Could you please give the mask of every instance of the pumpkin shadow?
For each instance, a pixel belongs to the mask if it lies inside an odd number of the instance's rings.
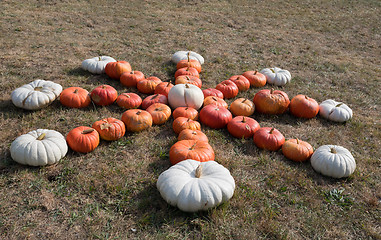
[[[93,74],[88,71],[85,70],[80,67],[76,67],[76,68],[68,70],[67,73],[70,76],[87,76],[89,77],[93,75]]]
[[[11,154],[9,149],[7,149],[0,152],[0,175],[11,175],[22,170],[24,170],[26,169],[31,172],[39,172],[41,168],[42,167],[38,167],[23,165],[16,162],[11,158]]]

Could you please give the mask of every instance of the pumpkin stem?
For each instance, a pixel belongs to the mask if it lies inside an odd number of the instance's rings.
[[[331,153],[336,154],[337,152],[335,148],[331,148],[330,151]]]
[[[197,140],[189,149],[189,150],[193,150],[196,144],[197,144]]]
[[[157,94],[155,95],[151,98],[151,100],[157,98],[159,94]]]
[[[269,133],[272,134],[275,128],[272,128]]]
[[[300,142],[298,138],[296,138],[297,144],[300,144]]]
[[[131,71],[130,74],[134,74],[134,71]]]
[[[187,60],[189,64],[190,61],[190,51],[188,51],[187,56]]]
[[[195,131],[192,132],[193,135],[197,135],[197,132]]]
[[[136,115],[140,115],[142,111],[140,110],[136,112]]]
[[[171,83],[169,81],[166,87],[169,87]]]
[[[274,73],[275,73],[275,70],[272,68],[269,69]]]
[[[75,91],[73,93],[77,94],[78,93],[78,89],[75,89]]]
[[[254,75],[258,74],[257,73],[257,71],[255,69]]]
[[[187,81],[190,81],[191,80],[189,76],[187,74],[186,77]]]
[[[121,94],[125,96],[128,98],[132,97],[128,94],[126,93],[125,93]]]
[[[100,55],[98,58],[98,61],[101,61],[102,60]]]
[[[36,87],[35,86],[34,91],[41,91],[42,87]]]
[[[43,133],[39,136],[38,136],[37,140],[41,140],[44,139],[45,135],[46,137],[46,133]]]
[[[186,107],[185,110],[188,110],[188,107]]]
[[[241,102],[244,103],[247,99],[246,98]]]
[[[341,107],[339,106],[343,105],[343,103],[340,103],[334,107]]]
[[[275,89],[271,88],[270,93],[271,94],[273,94],[274,90]]]
[[[200,178],[202,173],[202,165],[201,164],[196,168],[195,172],[195,176],[196,178]]]
[[[190,88],[188,84],[185,84],[186,89],[187,88]]]
[[[305,95],[304,95],[306,100],[308,100],[308,97]]]
[[[214,101],[218,101],[216,97],[214,96],[212,96],[212,98]]]
[[[245,115],[244,117],[243,115],[242,123],[245,123],[246,121]]]
[[[82,134],[85,134],[90,133],[96,130],[92,128],[88,128],[90,129],[87,129],[83,131],[82,130]]]

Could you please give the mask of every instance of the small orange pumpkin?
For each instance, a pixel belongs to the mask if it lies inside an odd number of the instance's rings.
[[[171,115],[171,111],[170,107],[162,103],[155,103],[151,105],[145,110],[151,114],[153,122],[153,124],[159,125],[163,124],[169,119]]]
[[[255,105],[256,111],[261,113],[268,114],[281,114],[285,112],[288,108],[290,101],[287,94],[285,92],[278,90],[271,89],[271,90],[267,89],[263,89],[258,92],[254,95],[253,101]]]
[[[282,152],[285,157],[293,161],[300,162],[308,160],[312,155],[314,151],[313,152],[313,148],[308,142],[302,141],[298,139],[290,139],[286,141],[285,141],[283,145],[282,146]]]
[[[208,105],[212,105],[212,104],[217,106],[218,107],[222,107],[227,109],[228,108],[228,104],[221,98],[213,96],[209,96],[205,98],[203,103],[204,107]]]
[[[254,113],[255,109],[255,106],[253,102],[245,98],[239,98],[237,99],[231,103],[230,107],[230,111],[231,111],[233,115],[238,116],[250,116]]]
[[[198,118],[198,111],[195,109],[191,107],[177,107],[173,112],[173,118],[175,119],[179,117],[184,117],[189,118],[193,120],[197,120]]]
[[[157,77],[152,76],[138,82],[137,84],[137,88],[139,92],[147,94],[153,94],[157,85],[161,83],[162,81]]]
[[[241,75],[235,75],[231,77],[230,76],[229,80],[233,81],[237,86],[240,92],[241,91],[247,91],[250,87],[250,83],[248,79],[245,76]]]
[[[100,141],[99,137],[99,133],[94,129],[89,127],[84,126],[80,126],[71,130],[66,137],[66,140],[71,149],[74,151],[83,153],[87,153],[92,151],[98,146]]]
[[[180,84],[191,84],[196,86],[200,88],[201,88],[202,84],[202,82],[199,78],[195,76],[185,75],[179,75],[175,80],[175,85]]]
[[[119,139],[124,136],[126,130],[125,127],[124,123],[120,120],[110,117],[111,118],[106,118],[95,122],[92,126],[99,134],[102,139],[108,141],[114,141]]]
[[[187,57],[187,59],[181,60],[178,62],[176,68],[178,69],[186,67],[192,67],[196,69],[200,74],[201,70],[201,65],[199,61],[194,59],[190,59],[190,52],[188,52]]]
[[[290,102],[289,108],[291,113],[295,116],[300,118],[304,118],[308,119],[313,118],[318,114],[319,110],[319,104],[312,98],[307,97],[306,95],[301,95],[301,94],[292,98]]]
[[[131,72],[132,69],[130,64],[128,62],[124,61],[118,61],[114,62],[108,62],[105,68],[105,72],[110,78],[117,79],[119,80],[122,73],[127,72]]]
[[[168,82],[162,82],[158,84],[155,89],[154,93],[157,94],[161,94],[167,97],[168,99],[168,94],[171,89],[174,85],[172,83]]]
[[[126,127],[126,130],[132,132],[139,132],[144,130],[152,126],[152,121],[153,123],[152,117],[150,113],[144,110],[136,109],[131,109],[124,112],[121,119],[124,123]]]
[[[116,101],[117,105],[120,107],[127,109],[133,109],[137,108],[142,104],[142,100],[140,96],[134,93],[121,93],[123,94],[119,95]]]
[[[242,75],[248,79],[252,87],[256,87],[257,88],[265,86],[267,80],[265,75],[257,71],[247,71],[242,74]]]
[[[197,130],[201,130],[201,126],[200,123],[194,120],[184,117],[178,117],[173,121],[173,125],[172,126],[175,133],[178,134],[183,130],[186,129]]]
[[[215,160],[215,155],[213,150],[209,143],[204,141],[188,140],[183,140],[176,142],[170,149],[169,156],[170,160],[173,165],[177,163],[187,159],[191,159],[202,162],[211,161]]]
[[[199,74],[197,70],[198,69],[196,69],[192,67],[186,67],[178,69],[175,73],[175,80],[178,76],[185,75],[195,76],[199,78]]]
[[[198,130],[185,129],[180,132],[178,137],[178,141],[185,140],[191,140],[204,141],[208,142],[208,138],[207,137],[202,131]]]
[[[91,99],[88,91],[80,87],[69,87],[62,91],[60,95],[60,100],[61,104],[67,107],[78,108],[82,108],[86,107],[91,103]]]
[[[121,74],[120,79],[121,84],[128,87],[136,87],[138,82],[145,79],[145,77],[143,73],[139,71],[133,71],[129,72],[125,72]]]

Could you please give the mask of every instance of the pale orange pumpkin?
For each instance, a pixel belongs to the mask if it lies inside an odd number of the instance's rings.
[[[171,111],[170,107],[162,103],[155,103],[151,105],[145,110],[151,114],[153,122],[153,124],[159,125],[163,124],[169,119],[171,115]]]

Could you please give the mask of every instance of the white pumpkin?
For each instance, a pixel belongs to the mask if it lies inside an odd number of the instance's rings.
[[[113,58],[108,56],[98,56],[100,57],[96,57],[84,60],[81,65],[82,69],[83,69],[90,72],[94,74],[100,74],[105,73],[105,68],[108,62],[115,62],[117,61]]]
[[[214,161],[201,162],[189,159],[180,162],[174,165],[167,170],[160,174],[157,183],[157,187],[161,195],[167,203],[173,206],[177,206],[181,210],[187,212],[194,212],[211,208],[229,200],[233,195],[235,187],[235,182],[228,169]]]
[[[15,139],[12,143],[10,149],[12,159],[17,162],[21,164],[33,166],[42,166],[49,165],[53,164],[57,162],[67,154],[68,148],[65,138],[62,134],[54,130],[42,129],[38,129],[25,134],[20,136]]]
[[[355,171],[356,165],[355,160],[350,152],[345,148],[341,146],[333,145],[323,145],[318,148],[313,154],[310,159],[313,169],[318,172],[326,176],[337,178],[347,177],[351,175]]]
[[[172,55],[171,59],[172,63],[173,61],[176,65],[179,61],[188,59],[188,53],[190,59],[198,60],[202,65],[204,62],[204,58],[199,54],[195,52],[191,51],[177,51]]]
[[[174,86],[173,86],[169,92],[168,95],[168,101],[170,105],[174,110],[178,107],[191,107],[197,110],[202,106],[204,100],[204,96],[202,90],[198,87],[194,85],[190,84],[178,84]]]
[[[335,100],[329,99],[324,101],[319,105],[319,112],[322,117],[332,121],[339,122],[343,122],[347,121],[352,118],[353,113],[352,112],[351,108],[350,108],[345,104],[341,102],[336,102]]]
[[[11,94],[11,98],[14,105],[20,108],[31,110],[36,110],[45,107],[51,103],[59,96],[62,91],[62,85],[52,82],[38,79],[28,84],[26,84],[14,90]]]
[[[260,71],[261,73],[265,75],[268,83],[271,84],[278,86],[283,86],[291,81],[291,75],[289,71],[276,67],[272,68],[266,68]]]

